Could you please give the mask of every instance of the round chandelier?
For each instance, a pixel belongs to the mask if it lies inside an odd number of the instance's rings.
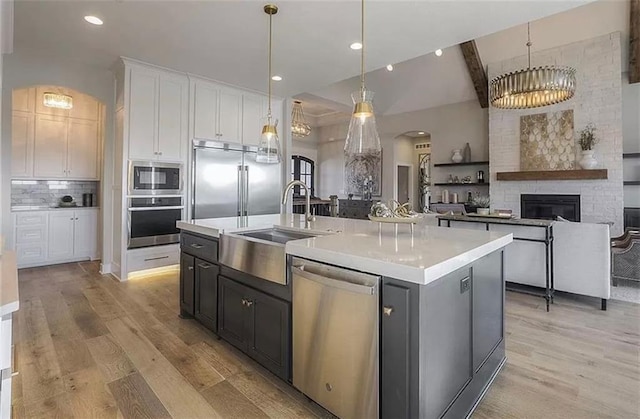
[[[291,127],[291,131],[293,136],[299,138],[303,138],[309,136],[311,132],[311,128],[309,124],[305,120],[304,114],[301,101],[295,100],[292,108]]]
[[[575,69],[571,67],[548,66],[531,68],[531,48],[530,25],[528,22],[527,27],[528,40],[527,44],[528,52],[528,68],[501,75],[491,80],[489,88],[490,100],[494,107],[504,109],[525,109],[541,107],[556,104],[570,99],[574,96],[576,84]]]

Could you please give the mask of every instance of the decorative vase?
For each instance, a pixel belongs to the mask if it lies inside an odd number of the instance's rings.
[[[461,150],[459,149],[454,149],[453,152],[452,158],[451,158],[454,163],[458,163],[462,162],[463,158],[463,157],[461,154]]]
[[[476,210],[478,215],[489,215],[489,208],[477,208],[477,210]]]
[[[463,151],[463,161],[466,162],[466,163],[471,162],[471,151],[469,143],[467,142]]]
[[[594,157],[594,151],[592,150],[583,150],[582,153],[582,157],[580,161],[579,160],[579,164],[583,169],[588,170],[595,169],[598,163],[596,159]]]

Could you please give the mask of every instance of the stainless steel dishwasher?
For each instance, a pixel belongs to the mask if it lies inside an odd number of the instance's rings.
[[[379,418],[379,358],[378,354],[379,340],[379,289],[380,277],[300,259],[295,257],[292,264],[293,290],[293,385],[306,395],[341,419]]]

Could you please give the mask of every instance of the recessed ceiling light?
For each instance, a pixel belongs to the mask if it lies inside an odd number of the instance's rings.
[[[388,64],[386,67],[387,71],[391,72],[391,70],[392,72],[394,68],[392,64]]]
[[[95,16],[89,15],[88,16],[84,16],[85,21],[94,25],[103,25],[103,21],[99,18]]]
[[[425,132],[424,131],[420,131],[419,130],[418,135],[425,135]]]
[[[355,42],[351,44],[350,47],[352,50],[358,50],[362,49],[362,43],[358,42]]]
[[[282,77],[278,75],[273,75],[271,79],[274,81],[282,81],[283,78]]]
[[[435,51],[435,55],[439,57],[442,56],[443,52],[442,49],[438,49]]]

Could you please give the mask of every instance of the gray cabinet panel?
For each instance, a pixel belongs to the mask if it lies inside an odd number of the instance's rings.
[[[206,238],[196,235],[183,232],[181,234],[181,248],[183,252],[190,254],[198,258],[211,262],[218,262],[218,240]]]
[[[383,312],[381,316],[381,407],[380,418],[410,418],[410,402],[410,289],[394,284],[384,283],[382,291],[382,298]],[[391,309],[390,314],[385,314],[385,310]]]
[[[187,254],[181,252],[180,265],[180,310],[182,316],[194,316],[195,283],[195,274],[194,270],[195,266],[195,258]]]
[[[246,352],[247,344],[247,328],[245,312],[246,305],[242,303],[248,298],[251,291],[249,288],[235,282],[223,276],[218,276],[219,286],[218,290],[219,294],[218,315],[218,334],[233,345]]]
[[[291,345],[290,338],[290,304],[257,291],[254,291],[251,297],[252,304],[249,308],[250,323],[249,354],[264,366],[275,374],[286,380],[290,379],[289,375],[290,349]]]
[[[464,269],[446,276],[427,289],[421,299],[421,306],[425,308],[422,313],[421,321],[424,320],[426,330],[421,335],[428,338],[421,341],[421,356],[425,361],[426,370],[424,388],[428,389],[424,397],[426,418],[439,418],[452,401],[471,379],[473,375],[471,345],[472,334],[471,311],[471,288],[462,286],[470,277],[469,269]]]
[[[474,323],[473,328],[473,363],[474,371],[477,371],[503,337],[503,285],[500,259],[502,254],[496,253],[482,259],[475,263],[472,270]]]
[[[219,266],[199,259],[195,259],[195,305],[194,316],[204,325],[212,331],[216,332],[217,326],[217,312],[218,280]]]

